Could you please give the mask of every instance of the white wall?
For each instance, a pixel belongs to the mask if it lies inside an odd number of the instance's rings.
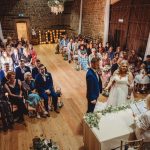
[[[1,21],[0,24],[0,37],[3,41],[4,39],[2,29],[1,25]]]
[[[145,53],[144,61],[145,60],[147,55],[150,55],[150,32],[149,35],[147,45]]]

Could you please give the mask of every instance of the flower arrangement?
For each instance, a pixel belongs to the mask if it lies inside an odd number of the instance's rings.
[[[50,139],[47,139],[42,136],[41,137],[41,138],[37,136],[34,138],[33,138],[32,142],[33,140],[33,146],[29,148],[31,149],[29,150],[59,150],[59,149],[58,145],[55,145],[57,144]]]
[[[84,118],[87,123],[90,127],[90,128],[95,127],[99,129],[99,128],[98,124],[100,119],[101,119],[101,113],[95,112],[93,113],[87,113]]]
[[[102,70],[104,70],[102,71],[106,73],[110,71],[111,67],[110,65],[105,65]]]
[[[101,118],[103,116],[109,113],[116,113],[120,111],[125,110],[129,108],[130,108],[130,104],[127,104],[123,105],[114,107],[111,105],[109,106],[105,109],[101,111],[97,111],[92,113],[87,113],[84,117],[84,119],[90,127],[90,128],[97,127],[95,128],[99,129],[99,126],[98,125]]]

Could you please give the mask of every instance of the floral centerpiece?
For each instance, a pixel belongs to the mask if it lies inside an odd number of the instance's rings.
[[[99,128],[99,126],[98,125],[101,118],[103,116],[109,113],[116,113],[120,111],[125,110],[129,108],[130,108],[130,104],[127,104],[123,105],[114,107],[111,105],[107,107],[105,107],[107,108],[101,111],[97,111],[92,113],[87,113],[84,117],[84,119],[86,122],[91,128],[96,127],[98,130]]]
[[[52,139],[47,139],[42,136],[41,137],[35,136],[37,137],[34,137],[32,141],[33,141],[33,146],[29,148],[31,149],[29,150],[59,150],[59,149],[58,145],[54,142],[53,143]]]

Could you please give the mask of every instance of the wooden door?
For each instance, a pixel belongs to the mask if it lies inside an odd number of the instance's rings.
[[[16,22],[17,31],[18,39],[21,40],[21,38],[25,38],[23,39],[28,40],[28,34],[27,23],[25,22],[18,22],[17,24]]]

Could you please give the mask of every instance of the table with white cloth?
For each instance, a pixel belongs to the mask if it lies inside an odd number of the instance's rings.
[[[86,150],[110,150],[119,146],[120,146],[120,141],[123,140],[132,140],[134,137],[134,119],[133,114],[131,109],[127,109],[125,110],[113,113],[106,114],[105,116],[102,116],[99,122],[99,129],[95,128],[90,128],[89,126],[85,121],[84,119],[83,123],[83,137],[84,145]]]

